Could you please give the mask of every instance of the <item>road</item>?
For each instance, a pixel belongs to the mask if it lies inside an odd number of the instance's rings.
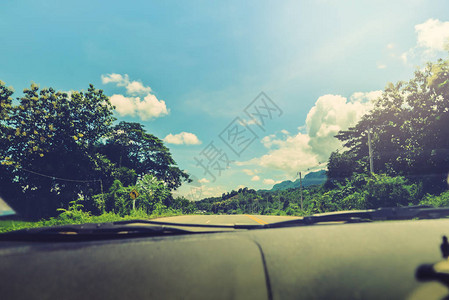
[[[234,225],[236,224],[241,225],[245,224],[254,225],[261,225],[278,222],[290,220],[300,217],[278,216],[256,215],[186,215],[184,216],[167,217],[154,219],[154,221],[166,222],[173,223],[195,224],[216,225]]]

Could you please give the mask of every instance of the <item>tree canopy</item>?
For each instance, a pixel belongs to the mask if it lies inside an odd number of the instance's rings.
[[[0,81],[0,130],[1,145],[0,150],[0,192],[14,208],[24,215],[38,217],[55,215],[57,208],[66,207],[70,201],[76,200],[80,195],[89,202],[94,195],[102,193],[110,187],[117,179],[128,185],[136,184],[137,176],[150,173],[163,181],[170,190],[180,186],[182,180],[188,180],[188,175],[177,167],[169,151],[158,138],[146,132],[141,124],[124,122],[114,125],[113,107],[104,92],[89,85],[88,91],[75,91],[68,94],[49,88],[39,89],[38,85],[32,84],[30,88],[23,91],[23,96],[15,100],[11,98],[13,90]]]
[[[328,166],[328,175],[332,181],[339,176],[349,178],[353,172],[368,172],[369,166],[369,158],[367,142],[367,133],[371,128],[374,165],[375,172],[393,175],[402,175],[414,180],[424,181],[424,190],[431,192],[440,192],[447,186],[445,179],[449,170],[449,117],[449,60],[440,60],[434,63],[429,63],[423,68],[416,71],[414,77],[408,82],[389,83],[380,98],[375,101],[374,109],[367,113],[356,126],[340,132],[336,137],[342,141],[347,150],[342,153],[333,153],[330,158]],[[352,164],[348,159],[357,162]]]
[[[105,144],[100,145],[99,152],[105,155],[112,162],[119,167],[135,170],[136,174],[142,174],[151,173],[159,179],[164,181],[170,189],[175,189],[180,186],[183,180],[188,180],[188,176],[178,168],[170,153],[168,148],[164,146],[163,142],[155,136],[145,132],[142,125],[138,123],[121,122],[110,131]]]

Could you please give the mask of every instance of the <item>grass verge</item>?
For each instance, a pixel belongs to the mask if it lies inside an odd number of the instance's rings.
[[[97,223],[113,222],[118,221],[138,219],[152,219],[160,217],[165,217],[182,215],[182,211],[170,210],[154,213],[150,215],[142,211],[133,212],[129,215],[123,216],[110,212],[97,216],[93,216],[88,212],[67,210],[60,214],[58,217],[45,220],[41,220],[36,222],[30,222],[14,220],[6,220],[0,221],[0,233],[29,228],[56,226],[74,224]]]

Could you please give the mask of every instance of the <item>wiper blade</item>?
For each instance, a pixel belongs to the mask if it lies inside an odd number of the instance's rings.
[[[124,221],[118,221],[113,224],[136,224],[140,223],[157,225],[164,226],[188,227],[205,228],[230,229],[255,229],[264,228],[264,225],[244,224],[221,225],[209,224],[204,224],[184,223],[162,222],[158,221],[142,220],[128,220]]]
[[[435,207],[420,205],[422,206],[394,207],[385,207],[376,209],[327,213],[323,214],[307,216],[303,218],[264,225],[265,227],[272,228],[307,225],[311,225],[319,223],[340,222],[352,223],[378,221],[391,220],[431,219],[449,217],[449,207],[433,208]]]
[[[68,225],[47,227],[23,229],[0,234],[0,241],[36,241],[40,242],[45,241],[79,241],[124,238],[147,237],[188,234],[211,233],[225,230],[265,228],[263,225],[250,225],[244,224],[222,225],[200,224],[176,223],[152,221],[148,220],[128,220],[106,223],[91,223],[76,225]],[[194,230],[184,229],[190,227],[202,228],[205,230]]]
[[[49,227],[35,228],[24,229],[0,234],[0,241],[64,241],[95,240],[119,238],[144,237],[153,236],[189,234],[196,233],[191,231],[174,227],[157,225],[136,225],[116,224],[112,222],[110,223],[92,223],[77,225],[69,225]]]

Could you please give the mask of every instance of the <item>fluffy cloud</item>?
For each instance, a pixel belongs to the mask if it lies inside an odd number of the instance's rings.
[[[225,188],[221,186],[213,186],[201,185],[197,187],[189,184],[183,184],[182,186],[172,193],[173,197],[184,197],[191,200],[195,201],[200,200],[204,198],[213,197],[219,196],[226,192]]]
[[[137,81],[135,81],[128,83],[126,86],[127,92],[130,94],[148,94],[152,91],[150,87],[145,87],[142,83]]]
[[[260,177],[256,175],[257,176],[253,176],[251,180],[252,181],[259,181],[260,179]]]
[[[127,74],[124,75],[112,73],[112,74],[105,75],[101,75],[102,83],[105,84],[111,83],[115,83],[119,86],[125,86],[127,81],[128,83],[129,81],[129,79]]]
[[[242,171],[246,174],[250,176],[254,176],[256,173],[255,171],[248,169],[243,169]]]
[[[144,86],[140,81],[131,81],[126,73],[125,75],[111,73],[113,74],[102,75],[101,78],[103,84],[114,84],[118,87],[125,87],[127,96],[116,94],[110,97],[110,101],[116,108],[117,113],[123,116],[137,116],[142,120],[146,120],[161,117],[167,115],[169,111],[166,106],[165,101],[157,99],[155,95],[151,93],[152,89],[148,86]]]
[[[310,138],[308,145],[312,148],[312,152],[317,154],[318,161],[323,161],[328,159],[330,152],[341,146],[339,141],[334,137],[340,130],[344,130],[356,124],[359,119],[372,107],[372,101],[381,95],[382,91],[377,91],[366,93],[355,93],[351,96],[349,101],[344,97],[336,95],[328,95],[322,96],[316,101],[315,105],[309,112],[306,119],[306,124],[309,138]]]
[[[419,47],[421,47],[439,51],[445,51],[449,45],[449,22],[443,22],[434,19],[430,19],[425,22],[421,24],[415,25],[415,30],[417,34],[417,43]]]
[[[137,115],[143,120],[160,117],[168,114],[169,112],[166,106],[165,101],[159,100],[153,94],[149,94],[141,101],[137,96],[136,107]]]
[[[179,144],[194,145],[201,144],[201,142],[195,134],[186,132],[182,132],[174,135],[172,134],[167,135],[164,139],[164,141],[170,144],[176,144],[181,145]]]
[[[136,104],[135,106],[136,99],[134,98],[125,97],[125,96],[119,94],[115,94],[110,97],[110,100],[111,104],[115,106],[115,110],[121,115],[126,116],[124,115],[129,115],[134,116],[136,112]]]
[[[104,84],[115,83],[117,86],[122,87],[126,87],[127,93],[130,94],[134,95],[141,94],[148,94],[153,90],[149,87],[147,87],[143,85],[140,81],[130,81],[128,74],[123,75],[114,73],[110,74],[104,75],[101,75],[102,83]]]
[[[210,197],[214,197],[219,196],[226,192],[226,189],[221,186],[216,186],[210,187],[202,185],[202,198]]]
[[[211,181],[207,180],[209,179],[203,178],[197,181],[200,183],[208,183]]]
[[[261,141],[268,150],[267,154],[249,161],[240,163],[237,165],[257,165],[265,168],[281,170],[291,174],[300,170],[305,170],[320,165],[324,166],[323,162],[326,162],[331,152],[341,147],[341,143],[334,137],[340,130],[344,130],[356,124],[364,114],[372,108],[372,101],[382,95],[380,90],[366,93],[355,93],[348,99],[339,95],[325,95],[318,98],[314,106],[309,112],[306,119],[306,133],[299,132],[295,135],[290,135],[283,132],[283,136],[279,137],[275,135],[271,135],[264,137]]]
[[[276,181],[272,179],[264,179],[263,182],[265,185],[272,185],[276,183]]]
[[[142,120],[147,120],[153,118],[161,117],[168,114],[169,112],[166,106],[165,101],[157,99],[155,95],[149,94],[142,99],[139,97],[127,97],[119,94],[115,94],[110,97],[111,104],[115,106],[115,110],[122,116],[138,116]]]
[[[442,22],[437,19],[429,19],[423,23],[415,25],[415,30],[417,37],[417,44],[416,46],[401,54],[400,57],[405,64],[412,58],[419,57],[425,60],[429,60],[434,58],[435,54],[444,51],[449,50],[449,22]]]
[[[290,173],[298,170],[305,169],[318,164],[317,156],[313,151],[312,147],[309,145],[310,137],[306,134],[299,133],[294,136],[289,136],[285,139],[282,138],[278,139],[270,139],[269,143],[265,143],[265,146],[269,149],[268,153],[259,158],[256,158],[241,164],[255,164],[264,168],[282,170]],[[275,149],[272,145],[276,145]]]

